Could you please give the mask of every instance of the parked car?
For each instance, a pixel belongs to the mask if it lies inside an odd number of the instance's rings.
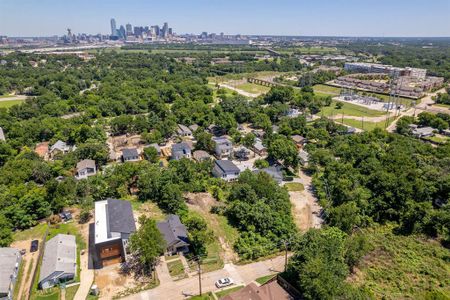
[[[233,284],[234,283],[232,279],[228,277],[220,279],[219,279],[215,284],[217,288],[221,288],[229,286]]]
[[[31,252],[36,252],[38,250],[39,242],[38,240],[34,240],[31,242],[30,251]]]

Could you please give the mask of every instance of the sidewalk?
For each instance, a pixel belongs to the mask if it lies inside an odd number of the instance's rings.
[[[91,286],[92,286],[94,279],[94,270],[88,268],[88,258],[89,256],[86,250],[85,252],[80,258],[81,271],[80,274],[80,285],[75,295],[74,300],[85,300],[89,294]]]

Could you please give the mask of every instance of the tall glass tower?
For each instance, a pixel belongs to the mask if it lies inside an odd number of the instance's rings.
[[[111,36],[117,36],[117,29],[116,22],[114,18],[112,18],[110,22],[111,24]]]

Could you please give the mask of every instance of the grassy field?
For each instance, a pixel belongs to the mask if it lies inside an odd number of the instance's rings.
[[[197,295],[197,296],[190,297],[189,300],[213,300],[215,299],[212,294],[213,293],[207,293],[205,296],[205,294],[201,296]]]
[[[267,93],[270,89],[270,87],[268,87],[256,84],[250,83],[246,83],[238,85],[237,84],[236,88],[247,92],[250,93],[256,94]]]
[[[73,300],[77,291],[79,287],[79,285],[73,285],[75,286],[71,286],[67,288],[66,287],[65,295],[65,299],[68,300]]]
[[[219,299],[234,292],[241,290],[245,286],[238,286],[230,288],[221,291],[219,292],[215,292],[215,294]]]
[[[240,79],[252,77],[253,78],[261,78],[269,76],[278,76],[292,74],[292,72],[287,72],[267,71],[259,71],[261,72],[241,73],[231,73],[226,75],[220,76],[208,77],[208,81],[214,83],[219,82],[225,82],[231,80],[240,80]]]
[[[274,274],[270,275],[269,275],[258,278],[255,280],[256,282],[262,285],[266,283],[277,275],[272,275]]]
[[[7,101],[0,101],[0,108],[8,108],[18,104],[20,104],[25,100],[9,100]]]
[[[363,122],[358,120],[348,119],[347,120],[344,116],[343,123],[346,125],[357,128],[367,131],[370,131],[376,128],[386,129],[386,121],[376,122],[369,122],[365,121]],[[341,119],[335,121],[340,122],[341,122]],[[391,122],[389,120],[388,127]]]
[[[20,241],[24,240],[42,238],[47,228],[48,227],[46,223],[40,223],[38,225],[26,230],[20,231],[16,231],[13,235],[13,239],[16,241]]]
[[[286,183],[284,186],[289,190],[287,191],[297,192],[305,190],[303,184],[296,182],[290,182],[292,183]]]
[[[362,106],[349,103],[345,102],[339,102],[344,104],[341,109],[337,109],[336,106],[337,101],[332,101],[331,105],[327,107],[323,107],[318,115],[331,116],[336,115],[340,115],[345,114],[344,115],[363,117],[361,116],[368,117],[375,117],[382,116],[386,114],[385,112],[376,110],[372,110]]]
[[[182,263],[180,259],[168,262],[167,261],[167,266],[169,270],[170,275],[174,277],[180,276],[180,275],[184,274],[184,268]]]
[[[20,288],[20,284],[22,281],[24,276],[25,268],[25,263],[23,259],[22,262],[20,265],[19,271],[16,280],[16,284],[14,285],[13,298],[14,299],[18,299],[18,296]]]
[[[107,53],[110,52],[115,51],[119,53],[141,53],[164,54],[202,54],[207,53],[211,54],[232,53],[241,53],[258,54],[263,55],[268,52],[260,50],[249,51],[245,51],[238,49],[187,49],[189,48],[183,49],[165,49],[159,48],[137,49],[110,48],[106,48],[104,49],[91,49],[87,51],[94,54],[96,53],[103,52]]]
[[[450,266],[448,262],[450,255],[450,251],[441,246],[437,241],[426,240],[421,237],[394,235],[390,226],[386,226],[363,231],[372,246],[372,251],[365,256],[356,273],[349,278],[350,283],[367,288],[373,292],[376,299],[450,299]],[[441,297],[431,297],[431,293],[441,295]]]
[[[43,291],[39,291],[31,296],[31,299],[36,300],[59,300],[60,298],[60,292],[59,288],[51,288]]]

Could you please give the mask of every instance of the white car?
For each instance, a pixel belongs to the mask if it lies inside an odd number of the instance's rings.
[[[215,282],[215,284],[217,288],[221,288],[229,286],[235,283],[233,281],[231,278],[227,277],[228,278],[223,278],[218,280],[218,281]]]

